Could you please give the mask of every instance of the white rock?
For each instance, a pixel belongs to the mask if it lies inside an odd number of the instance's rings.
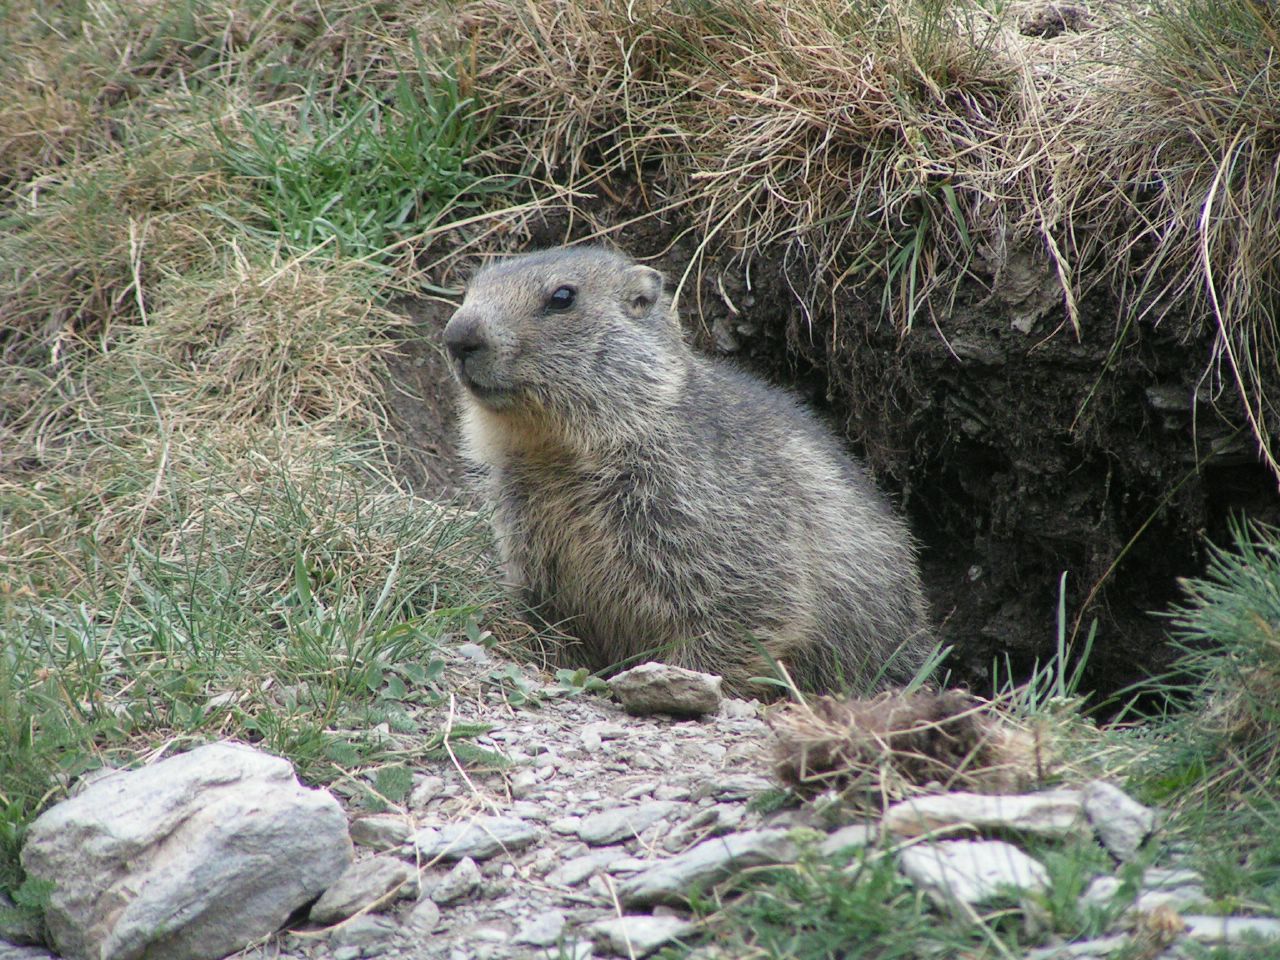
[[[416,870],[404,861],[388,856],[377,856],[358,861],[352,864],[332,886],[327,889],[311,908],[309,916],[312,921],[321,924],[331,924],[345,919],[384,897],[390,902],[395,892],[405,885],[416,880]]]
[[[878,836],[878,829],[872,824],[857,823],[842,827],[828,835],[818,846],[818,853],[825,857],[832,857],[856,848],[863,848],[874,842]]]
[[[624,916],[589,924],[588,929],[590,934],[617,955],[625,957],[643,957],[656,950],[662,945],[693,931],[694,925],[677,917],[641,916]]]
[[[440,909],[430,897],[423,897],[409,912],[404,921],[406,927],[419,933],[427,933],[434,929],[440,921]]]
[[[30,876],[56,883],[45,918],[59,953],[70,959],[114,960],[162,955],[168,960],[218,959],[279,928],[292,913],[334,883],[353,859],[344,811],[328,792],[301,787],[287,761],[239,744],[217,743],[94,783],[77,796],[49,809],[31,825],[21,859]]]
[[[1266,941],[1280,941],[1280,920],[1268,918],[1183,915],[1182,919],[1186,924],[1186,935],[1201,944],[1232,946],[1245,944],[1251,939]]]
[[[521,943],[544,947],[552,946],[560,940],[566,921],[562,912],[552,910],[543,913],[524,923],[511,938],[514,943]]]
[[[746,773],[747,774],[731,774],[714,778],[701,782],[694,791],[694,796],[700,798],[715,798],[721,800],[748,800],[761,793],[774,789],[775,784],[767,778],[759,775]]]
[[[390,918],[378,915],[368,914],[355,917],[333,929],[328,938],[330,946],[338,949],[356,947],[366,950],[373,946],[382,944],[393,938],[400,930],[399,924]]]
[[[417,849],[417,855],[425,861],[441,857],[458,861],[466,856],[476,860],[488,859],[501,852],[518,850],[528,846],[539,838],[540,832],[536,827],[520,819],[492,816],[477,816],[467,823],[451,824],[442,828],[425,828],[414,834],[411,842]]]
[[[530,796],[540,783],[537,773],[533,770],[527,768],[518,771],[510,777],[509,788],[513,798],[522,799]]]
[[[1179,912],[1203,904],[1207,899],[1198,873],[1187,870],[1154,870],[1147,870],[1143,877],[1142,888],[1126,907],[1126,913],[1150,913],[1161,907],[1167,907]],[[1081,905],[1101,907],[1112,906],[1125,888],[1119,877],[1103,876],[1094,879],[1080,898]],[[1130,897],[1134,892],[1129,888]]]
[[[1088,828],[1084,818],[1082,797],[1079,791],[1059,790],[1023,795],[988,795],[960,792],[917,797],[895,804],[885,811],[881,822],[889,831],[902,836],[916,836],[937,831],[1000,829],[1058,838],[1074,835],[1085,835]]]
[[[1111,853],[1121,860],[1131,860],[1155,826],[1156,816],[1154,811],[1140,804],[1116,787],[1103,781],[1092,781],[1083,787],[1083,802],[1084,810],[1098,837]]]
[[[618,674],[609,681],[610,687],[628,713],[639,715],[658,713],[681,717],[699,716],[717,711],[721,700],[721,677],[660,663],[646,663]]]
[[[627,857],[625,851],[619,848],[613,848],[587,854],[569,859],[547,875],[546,881],[552,885],[571,887],[584,881],[597,872],[607,868],[611,862]]]
[[[34,946],[20,945],[0,940],[0,960],[59,960],[54,955],[43,949]]]
[[[415,778],[416,782],[409,798],[409,805],[411,809],[422,810],[433,800],[442,794],[445,788],[444,780],[437,776],[425,776],[420,779]]]
[[[1012,845],[1001,841],[976,841],[959,840],[916,845],[901,852],[899,861],[903,873],[917,885],[941,902],[984,903],[1009,888],[1037,891],[1045,889],[1050,881],[1047,872],[1041,864]]]
[[[411,822],[405,817],[398,814],[377,814],[358,818],[350,824],[350,834],[354,843],[381,851],[392,850],[407,841],[412,832]]]
[[[659,784],[653,792],[654,799],[659,800],[687,800],[691,795],[690,791],[687,787],[676,784]]]
[[[1083,906],[1089,906],[1104,908],[1111,906],[1124,887],[1123,881],[1113,876],[1099,876],[1092,880],[1080,898],[1079,903]]]
[[[1182,868],[1156,868],[1152,867],[1143,872],[1142,885],[1144,889],[1166,889],[1193,886],[1203,886],[1203,879],[1200,873],[1194,870]]]
[[[617,807],[587,816],[578,825],[578,837],[591,846],[602,846],[633,838],[655,823],[680,809],[680,804],[668,801],[652,801],[635,806]]]
[[[472,897],[480,888],[482,881],[480,870],[472,858],[464,856],[446,876],[439,880],[429,891],[430,899],[439,905],[452,904]]]
[[[760,707],[759,701],[754,699],[749,701],[740,699],[728,698],[722,701],[719,712],[720,717],[727,719],[735,719],[752,718],[758,715]]]
[[[795,845],[784,830],[756,830],[706,840],[682,854],[660,862],[623,882],[617,891],[622,903],[629,906],[642,906],[660,903],[680,904],[686,902],[690,889],[695,886],[705,888],[741,869],[757,866],[793,862],[797,853]]]
[[[1131,946],[1131,939],[1125,934],[1031,950],[1026,956],[1025,960],[1090,960],[1107,957]]]

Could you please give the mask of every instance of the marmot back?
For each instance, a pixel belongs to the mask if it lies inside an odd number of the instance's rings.
[[[580,641],[579,658],[596,670],[640,659],[658,659],[723,675],[731,692],[749,694],[748,678],[773,675],[769,657],[781,661],[805,690],[865,689],[911,678],[932,645],[911,537],[867,476],[811,414],[786,393],[732,367],[694,354],[683,341],[659,272],[599,247],[547,250],[499,262],[478,272],[444,334],[461,394],[466,456],[482,470],[506,577],[529,603]]]

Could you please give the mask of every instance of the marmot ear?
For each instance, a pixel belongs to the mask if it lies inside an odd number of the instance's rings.
[[[631,317],[640,318],[649,314],[662,295],[664,286],[663,276],[658,271],[644,265],[632,265],[624,272],[623,295],[625,309]]]

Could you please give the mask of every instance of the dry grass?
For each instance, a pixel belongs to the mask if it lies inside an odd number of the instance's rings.
[[[798,299],[812,309],[844,284],[882,291],[886,311],[903,329],[928,316],[946,336],[948,306],[965,277],[987,284],[993,297],[1042,315],[1060,305],[1067,334],[1123,342],[1137,321],[1186,323],[1178,332],[1215,342],[1204,372],[1212,394],[1244,414],[1267,461],[1280,474],[1271,446],[1277,414],[1265,391],[1278,379],[1275,290],[1280,281],[1276,130],[1280,123],[1272,64],[1277,27],[1274,5],[1253,1],[1072,5],[1062,23],[1041,3],[982,4],[916,0],[869,3],[644,0],[622,5],[593,0],[552,0],[524,5],[478,0],[459,11],[453,45],[470,85],[502,118],[506,137],[494,146],[500,157],[568,188],[570,196],[623,196],[631,208],[668,218],[695,237],[698,255],[733,253],[746,265],[763,258],[786,265]],[[1079,301],[1099,286],[1118,294],[1123,308],[1113,329],[1083,330]],[[590,217],[589,208],[570,199],[576,213]],[[1030,262],[1031,282],[1018,275]]]
[[[788,704],[772,710],[767,718],[777,737],[775,748],[778,776],[785,782],[809,793],[835,789],[848,802],[877,808],[911,795],[957,789],[984,792],[1019,792],[1043,777],[1046,764],[1036,739],[996,705],[959,691],[888,692],[866,701],[821,697],[809,703]]]

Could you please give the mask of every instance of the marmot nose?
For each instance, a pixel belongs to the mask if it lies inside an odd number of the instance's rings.
[[[461,362],[488,347],[479,319],[474,315],[458,313],[451,318],[444,331],[445,344],[450,354],[456,361]]]

